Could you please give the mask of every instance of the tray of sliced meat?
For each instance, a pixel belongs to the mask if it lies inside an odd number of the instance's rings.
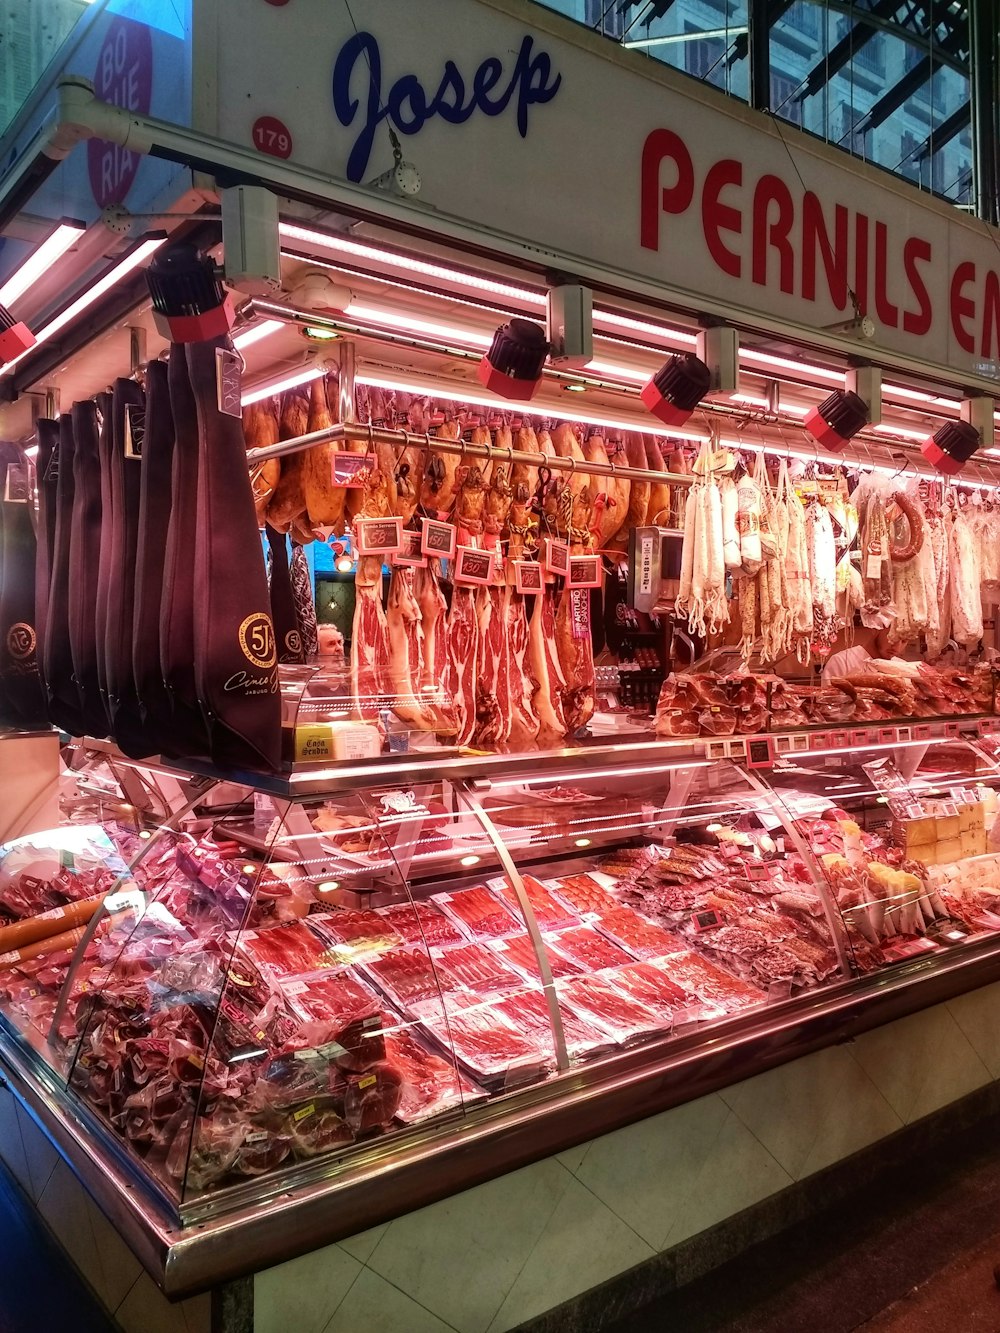
[[[686,947],[686,941],[654,924],[628,907],[619,907],[616,911],[607,913],[595,918],[592,923],[594,927],[634,956],[640,958],[654,958]]]
[[[340,963],[346,963],[396,947],[403,942],[402,937],[380,913],[372,910],[353,910],[345,909],[332,913],[310,916],[309,926],[328,941],[329,957]]]
[[[529,981],[537,983],[542,979],[537,956],[531,938],[526,934],[507,937],[503,940],[491,942],[489,946],[501,957],[506,964],[514,968]],[[553,977],[573,976],[582,970],[576,964],[552,949],[551,945],[559,938],[555,934],[543,935],[550,969]]]
[[[495,1001],[492,1007],[509,1019],[519,1030],[529,1033],[544,1048],[554,1051],[554,1042],[550,1012],[544,993],[540,988],[522,991]],[[560,1014],[567,1051],[572,1059],[588,1058],[613,1048],[615,1044],[606,1031],[597,1027],[582,1015],[576,1012],[563,999],[560,1003]]]
[[[533,911],[540,930],[553,931],[575,924],[578,920],[576,913],[554,896],[546,886],[532,876],[523,874],[522,879],[526,895]],[[503,878],[489,881],[489,887],[520,920],[522,916],[520,903],[513,887]]]
[[[523,924],[510,913],[501,901],[484,886],[478,886],[452,893],[440,893],[433,896],[432,900],[461,925],[474,938],[498,938],[523,931]]]
[[[707,1002],[718,1005],[729,1013],[740,1011],[766,1002],[765,994],[752,985],[730,974],[717,965],[689,951],[680,951],[655,960],[654,965],[660,968],[678,985],[694,993]]]
[[[400,1071],[403,1081],[400,1103],[395,1117],[404,1124],[412,1124],[461,1107],[473,1106],[485,1100],[487,1094],[458,1069],[454,1063],[436,1054],[409,1028],[403,1027],[386,1034],[386,1058]]]
[[[552,1063],[552,1053],[490,1005],[472,1004],[465,1008],[449,1004],[446,1017],[440,1002],[431,1000],[420,1005],[417,1012],[422,1025],[446,1052],[452,1052],[474,1078],[495,1088],[519,1084],[539,1078]]]
[[[631,955],[627,953],[616,943],[590,926],[580,926],[563,931],[548,938],[551,956],[564,958],[575,964],[583,972],[592,972],[625,965],[632,961]]]
[[[564,877],[550,881],[549,885],[559,898],[580,915],[602,914],[616,910],[621,904],[592,875],[583,873]]]
[[[504,962],[502,957],[486,943],[476,942],[441,950],[434,950],[432,954],[434,966],[441,979],[442,988],[449,990],[463,987],[478,996],[484,996],[494,991],[511,989],[524,985],[521,976]]]
[[[411,901],[379,908],[378,913],[407,943],[423,945],[427,947],[441,947],[465,942],[468,937],[457,924],[433,903],[421,901]]]
[[[438,995],[441,988],[438,976],[431,958],[427,951],[420,945],[398,947],[378,957],[371,958],[363,965],[366,972],[386,994],[403,1008],[408,1009],[414,1004]]]
[[[670,1018],[656,1011],[617,988],[604,976],[581,976],[558,984],[560,997],[575,1010],[598,1025],[618,1042],[624,1043],[662,1034],[670,1029]]]

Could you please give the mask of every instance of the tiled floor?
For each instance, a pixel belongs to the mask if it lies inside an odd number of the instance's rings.
[[[114,1328],[52,1241],[18,1187],[0,1167],[0,1333],[42,1333],[47,1330],[70,1330],[74,1333],[114,1333]]]
[[[1000,1125],[988,1125],[953,1141],[946,1150],[866,1189],[797,1228],[756,1246],[705,1277],[608,1328],[607,1333],[1000,1333],[1000,1296],[993,1270],[1000,1262],[1000,1159],[993,1148]]]

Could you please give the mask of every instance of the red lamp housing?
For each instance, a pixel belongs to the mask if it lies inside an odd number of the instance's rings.
[[[543,329],[532,321],[519,318],[513,318],[496,330],[489,351],[483,356],[477,371],[478,380],[487,388],[505,398],[520,401],[527,401],[532,398],[541,381],[543,366],[551,348]]]
[[[36,341],[35,336],[23,321],[17,321],[4,306],[0,305],[0,366],[14,360],[33,346]]]
[[[849,441],[869,420],[869,408],[860,396],[852,391],[835,390],[817,407],[810,410],[804,418],[804,428],[816,441],[831,451],[840,451]]]
[[[962,421],[948,421],[921,445],[921,454],[940,472],[947,475],[957,475],[979,447],[981,440],[979,432],[970,423]]]
[[[235,315],[231,298],[220,281],[214,263],[191,245],[178,244],[157,254],[145,272],[152,302],[154,322],[162,337],[174,343],[192,343],[226,335],[233,326]]]
[[[673,355],[646,384],[640,394],[641,401],[653,415],[669,426],[679,426],[686,422],[711,386],[711,373],[708,366],[693,353]]]

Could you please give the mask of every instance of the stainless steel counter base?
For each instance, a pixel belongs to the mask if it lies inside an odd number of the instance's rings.
[[[1000,979],[1000,941],[986,940],[929,963],[923,958],[863,980],[833,986],[715,1028],[707,1042],[704,1030],[656,1044],[645,1043],[599,1064],[585,1065],[541,1086],[509,1095],[463,1116],[372,1147],[338,1172],[335,1163],[319,1163],[311,1179],[296,1171],[294,1184],[280,1175],[253,1182],[253,1192],[239,1186],[182,1206],[180,1225],[165,1199],[158,1198],[107,1129],[75,1099],[66,1095],[43,1063],[6,1028],[0,1033],[0,1056],[9,1086],[65,1157],[82,1183],[168,1297],[179,1298],[292,1258],[679,1104],[726,1087],[765,1070]]]

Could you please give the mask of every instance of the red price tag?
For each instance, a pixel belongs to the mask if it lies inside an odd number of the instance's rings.
[[[282,121],[270,116],[257,118],[252,129],[253,145],[261,152],[283,159],[289,158],[292,151],[292,139],[289,131]]]

